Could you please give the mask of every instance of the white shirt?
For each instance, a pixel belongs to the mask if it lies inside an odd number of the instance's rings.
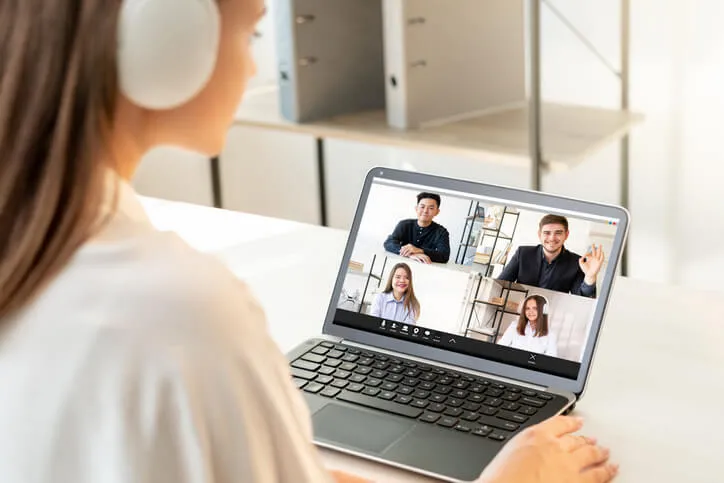
[[[548,335],[539,337],[534,337],[534,332],[529,323],[527,323],[524,331],[526,335],[520,335],[517,331],[517,321],[513,321],[505,332],[503,336],[498,342],[498,344],[531,352],[557,357],[557,339],[549,330]]]
[[[121,186],[119,210],[105,229],[78,251],[60,275],[33,302],[11,320],[0,321],[0,480],[4,483],[229,483],[324,482],[330,480],[311,442],[311,425],[305,404],[291,382],[287,363],[267,333],[263,314],[247,288],[214,258],[196,252],[175,235],[154,230],[133,191],[125,182]]]

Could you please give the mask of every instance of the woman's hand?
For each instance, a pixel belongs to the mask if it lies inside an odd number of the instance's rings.
[[[596,445],[596,441],[590,438],[571,434],[582,428],[582,421],[578,418],[559,416],[524,430],[510,441],[483,472],[477,483],[571,483],[575,482],[592,483],[603,483],[612,480],[618,472],[618,466],[608,463],[609,451]]]

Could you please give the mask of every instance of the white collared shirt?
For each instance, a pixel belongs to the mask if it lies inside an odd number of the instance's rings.
[[[130,185],[120,184],[120,208],[102,232],[79,249],[62,273],[30,304],[10,320],[0,321],[0,481],[7,483],[230,483],[324,482],[330,479],[311,443],[309,414],[301,397],[291,382],[287,363],[267,333],[263,314],[245,285],[214,258],[196,252],[174,234],[155,231]]]
[[[525,331],[525,335],[520,335],[517,331],[517,321],[513,321],[505,332],[503,336],[497,343],[501,345],[536,353],[543,354],[550,356],[557,357],[557,338],[549,331],[547,336],[534,337],[534,332],[529,323],[526,324]]]

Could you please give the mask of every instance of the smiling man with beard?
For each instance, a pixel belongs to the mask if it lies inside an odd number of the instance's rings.
[[[540,219],[538,235],[541,244],[534,246],[520,246],[499,277],[499,279],[592,298],[596,296],[596,280],[604,260],[603,248],[594,244],[590,253],[581,256],[566,249],[564,245],[569,236],[568,221],[562,216],[549,214]]]

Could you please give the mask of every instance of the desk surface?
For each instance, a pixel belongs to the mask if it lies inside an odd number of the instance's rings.
[[[280,113],[277,88],[265,87],[248,93],[235,116],[236,124],[309,134],[323,138],[327,137],[407,148],[421,149],[442,154],[459,155],[523,167],[529,166],[529,130],[527,106],[512,107],[445,124],[410,130],[399,130],[388,127],[385,110],[379,110],[343,115],[320,121],[305,123],[294,123],[283,119]],[[554,170],[568,169],[609,143],[618,140],[643,119],[641,115],[625,111],[564,104],[544,103],[542,107],[542,144],[548,168]]]
[[[586,431],[611,448],[614,459],[621,464],[620,482],[721,482],[721,459],[724,448],[724,350],[724,331],[715,302],[721,299],[722,294],[697,292],[674,287],[620,278],[614,290],[588,388],[575,413],[586,418]],[[152,220],[159,228],[176,231],[194,247],[221,257],[236,275],[247,281],[266,309],[271,334],[284,352],[301,341],[319,333],[347,236],[346,232],[298,223],[171,202],[143,199]],[[432,480],[324,449],[323,458],[328,466],[345,470],[380,481],[421,482]],[[278,303],[279,283],[288,288],[289,300],[283,304]]]

